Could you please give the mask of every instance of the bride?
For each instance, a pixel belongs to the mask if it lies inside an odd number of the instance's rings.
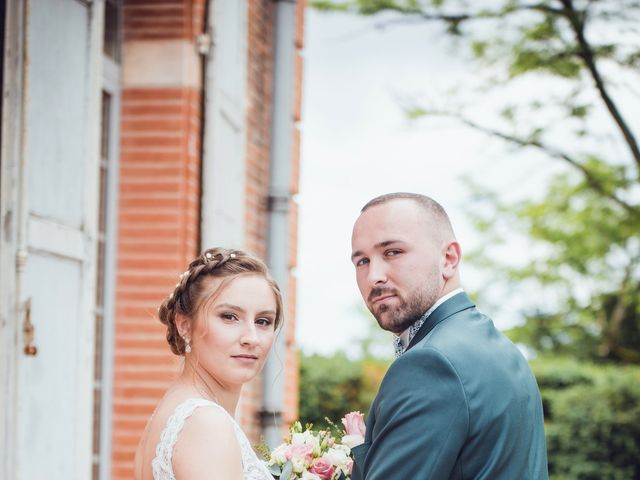
[[[254,452],[247,438],[233,418],[242,387],[261,371],[272,344],[276,329],[282,320],[283,310],[280,291],[263,262],[254,256],[238,250],[217,248],[207,250],[190,264],[173,291],[159,307],[159,318],[167,327],[167,340],[174,354],[184,356],[184,365],[181,373],[167,391],[149,420],[141,439],[135,457],[136,480],[202,479],[269,480],[273,478]]]

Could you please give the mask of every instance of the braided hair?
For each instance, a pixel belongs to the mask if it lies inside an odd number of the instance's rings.
[[[205,278],[210,277],[217,278],[232,279],[241,275],[255,274],[264,277],[272,289],[275,296],[277,307],[276,311],[275,328],[281,323],[283,316],[283,304],[280,290],[264,262],[258,258],[244,251],[224,248],[211,248],[206,250],[189,264],[188,269],[182,274],[173,291],[161,304],[158,311],[159,320],[167,327],[166,338],[173,353],[177,355],[184,355],[186,343],[178,331],[176,320],[176,315],[182,315],[194,321],[201,305],[219,291],[207,292]]]

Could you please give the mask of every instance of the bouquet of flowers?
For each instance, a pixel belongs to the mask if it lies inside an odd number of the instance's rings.
[[[353,463],[351,449],[364,441],[365,428],[363,415],[359,412],[352,412],[344,416],[342,422],[345,428],[340,441],[328,431],[315,431],[310,424],[303,430],[302,426],[299,421],[295,422],[290,429],[290,434],[286,441],[272,451],[269,457],[268,466],[274,477],[280,480],[350,480]]]

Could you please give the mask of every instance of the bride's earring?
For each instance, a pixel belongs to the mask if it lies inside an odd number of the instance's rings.
[[[192,351],[190,343],[190,339],[187,337],[183,337],[183,339],[185,342],[186,343],[185,348],[185,353],[189,353]]]

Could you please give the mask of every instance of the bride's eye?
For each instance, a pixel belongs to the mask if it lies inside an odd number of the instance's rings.
[[[223,320],[232,321],[237,320],[237,316],[235,314],[231,313],[223,313],[222,315],[221,313],[221,318],[225,319]]]
[[[273,320],[272,320],[269,318],[259,318],[257,319],[256,320],[256,324],[263,326],[269,326],[273,324]]]

